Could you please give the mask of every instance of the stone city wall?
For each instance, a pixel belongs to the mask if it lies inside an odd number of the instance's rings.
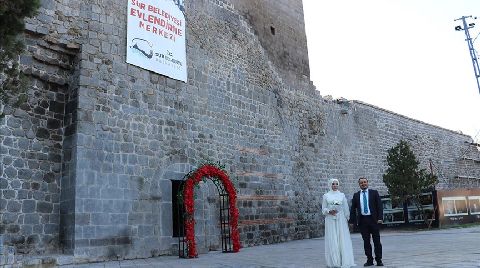
[[[319,214],[322,195],[327,189],[326,180],[332,177],[340,179],[342,188],[350,197],[356,189],[358,176],[369,176],[372,186],[386,192],[380,178],[385,169],[386,151],[401,139],[409,141],[425,169],[431,159],[436,173],[442,178],[440,187],[478,186],[479,163],[468,159],[479,159],[478,149],[472,147],[470,137],[408,118],[361,102],[324,99],[309,81],[307,52],[302,7],[299,1],[267,1],[251,6],[249,1],[204,0],[186,2],[188,83],[180,82],[125,63],[126,29],[126,3],[109,0],[70,1],[45,0],[37,17],[29,21],[26,34],[29,48],[22,61],[32,79],[28,103],[17,109],[7,108],[5,118],[0,119],[0,144],[1,222],[0,235],[6,245],[15,247],[18,253],[38,253],[61,252],[72,254],[79,260],[94,260],[148,257],[176,253],[179,238],[173,237],[172,185],[205,160],[218,161],[225,165],[238,190],[239,224],[243,247],[322,236],[324,218]],[[200,184],[196,202],[196,234],[200,252],[220,249],[218,215],[219,206],[215,188],[211,182]]]
[[[326,151],[325,160],[335,164],[323,172],[327,175],[347,179],[351,183],[345,191],[353,194],[358,189],[357,180],[359,175],[363,175],[371,179],[371,186],[379,189],[382,194],[387,194],[387,190],[382,181],[382,175],[387,168],[386,162],[387,150],[396,145],[400,139],[406,140],[410,145],[420,163],[419,167],[433,173],[439,177],[439,183],[436,188],[443,189],[466,187],[478,187],[480,182],[479,151],[469,136],[435,126],[397,114],[381,108],[358,101],[341,100],[324,100],[328,122],[322,146]],[[337,168],[340,172],[334,172]]]
[[[4,118],[0,119],[0,186],[2,192],[0,201],[1,217],[0,234],[8,234],[5,240],[7,243],[17,245],[17,252],[32,252],[36,248],[41,252],[57,251],[58,247],[60,216],[60,192],[62,172],[68,164],[70,156],[63,155],[69,150],[64,147],[64,142],[69,133],[69,129],[65,128],[72,120],[72,108],[68,106],[69,101],[72,96],[69,87],[72,83],[72,77],[75,58],[78,48],[65,46],[48,39],[39,39],[37,32],[26,31],[25,36],[28,54],[21,57],[21,62],[25,67],[25,73],[31,76],[31,86],[28,92],[28,101],[15,108],[6,105]]]

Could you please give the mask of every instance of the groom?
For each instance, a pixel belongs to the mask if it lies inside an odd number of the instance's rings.
[[[383,266],[382,259],[382,246],[380,240],[380,235],[379,231],[383,218],[383,209],[380,197],[378,191],[372,189],[368,189],[368,180],[361,176],[358,181],[361,191],[356,192],[353,196],[350,214],[350,218],[349,222],[352,229],[354,223],[359,226],[364,243],[364,250],[367,257],[367,261],[363,266],[373,266],[372,247],[370,241],[370,237],[372,237],[374,245],[375,259],[377,263],[377,266]]]

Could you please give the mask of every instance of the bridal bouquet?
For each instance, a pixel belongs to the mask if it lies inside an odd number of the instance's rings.
[[[339,211],[340,211],[340,207],[342,204],[342,202],[338,200],[333,200],[330,204],[331,210],[336,210],[337,212],[337,213],[334,217],[333,215],[333,219],[336,219]]]

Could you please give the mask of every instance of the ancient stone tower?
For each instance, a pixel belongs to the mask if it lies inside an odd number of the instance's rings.
[[[277,0],[254,1],[246,0],[185,0],[188,80],[184,83],[126,63],[126,19],[127,1],[99,0],[44,0],[38,16],[28,21],[26,35],[27,51],[20,60],[30,78],[29,101],[18,108],[5,107],[6,116],[0,120],[0,206],[1,216],[0,235],[4,245],[16,249],[16,254],[63,253],[80,260],[139,258],[176,253],[178,240],[174,235],[172,187],[187,173],[205,160],[218,161],[225,165],[237,187],[241,242],[244,247],[321,236],[323,232],[320,211],[321,198],[326,189],[327,177],[341,178],[343,190],[350,195],[355,189],[358,176],[368,176],[375,187],[386,193],[381,177],[385,168],[386,151],[402,138],[408,140],[424,166],[432,160],[441,179],[441,188],[456,185],[479,186],[480,169],[477,163],[467,165],[459,160],[464,156],[479,157],[470,137],[408,118],[358,101],[324,99],[310,82],[307,46],[301,1]],[[198,191],[196,207],[197,239],[201,251],[219,250],[217,198],[213,185],[203,184]]]

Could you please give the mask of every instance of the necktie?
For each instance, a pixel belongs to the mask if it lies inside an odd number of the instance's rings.
[[[366,192],[365,190],[361,192],[363,192],[363,210],[364,214],[368,214],[368,206]]]

